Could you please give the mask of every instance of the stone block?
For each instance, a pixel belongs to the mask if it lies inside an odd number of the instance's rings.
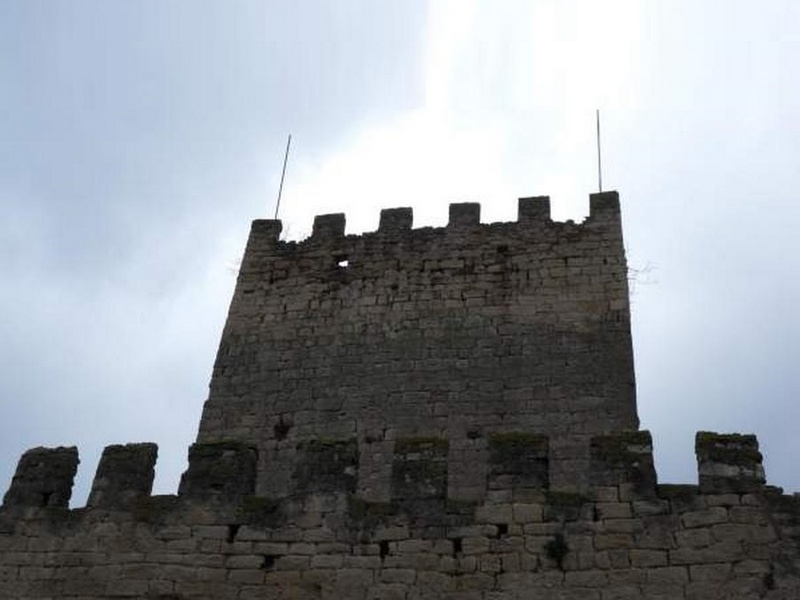
[[[380,212],[379,233],[397,233],[410,230],[413,223],[413,210],[409,207],[400,208],[384,209]]]
[[[597,220],[601,219],[606,220],[619,221],[620,209],[619,194],[615,191],[595,193],[590,195],[590,217]]]
[[[512,523],[513,517],[512,505],[508,504],[494,504],[477,507],[475,517],[476,521],[480,523],[502,524],[506,524]]]
[[[282,228],[282,222],[278,220],[257,219],[252,222],[250,233],[245,254],[245,259],[242,263],[242,269],[246,271],[250,268],[259,265],[261,256],[265,254],[270,255],[275,253]]]
[[[150,443],[140,443],[141,444],[114,445],[106,447],[101,456],[93,482],[87,505],[94,508],[117,509],[129,509],[151,494],[155,471],[154,471],[157,455],[157,445]]]
[[[569,586],[584,587],[598,590],[604,587],[608,584],[608,574],[602,570],[588,570],[584,571],[567,572],[565,575],[565,584]]]
[[[521,523],[542,522],[543,518],[543,508],[541,504],[527,503],[515,503],[512,505],[513,519],[514,523]]]
[[[602,533],[596,535],[594,539],[595,547],[598,550],[609,550],[635,547],[633,536],[627,533],[612,533],[608,534]]]
[[[416,578],[416,572],[411,569],[382,569],[380,575],[381,582],[392,583],[413,584]]]
[[[297,445],[298,456],[293,477],[295,491],[300,494],[343,492],[341,493],[355,493],[358,476],[359,460],[359,453],[357,440],[353,438],[344,440],[324,439],[326,440],[315,439],[304,441]]]
[[[669,551],[669,560],[671,565],[684,565],[718,563],[732,562],[743,558],[743,549],[741,543],[733,541],[716,542],[707,547],[699,548],[679,548]]]
[[[666,567],[648,568],[646,572],[646,578],[648,582],[660,584],[670,584],[668,583],[682,584],[689,581],[689,573],[687,567],[679,566],[670,566]]]
[[[392,467],[391,494],[393,499],[402,500],[437,499],[444,500],[447,492],[447,459],[448,445],[447,440],[439,438],[400,438],[395,441],[395,449]]]
[[[664,567],[668,565],[668,556],[666,551],[662,550],[653,550],[637,549],[635,548],[630,550],[630,556],[631,566],[635,568],[641,568]]]
[[[522,224],[529,224],[537,222],[545,222],[550,220],[550,198],[547,196],[540,196],[536,197],[520,198],[518,201],[518,214],[517,221]]]
[[[546,436],[524,431],[511,431],[492,434],[489,438],[489,461],[488,486],[490,490],[522,488],[549,488],[549,444]]]
[[[310,557],[310,567],[313,569],[338,569],[342,567],[344,558],[342,555],[335,555],[321,554]]]
[[[481,208],[479,203],[451,203],[449,206],[449,216],[448,227],[463,227],[476,226],[480,224],[480,218]]]
[[[684,527],[688,528],[703,527],[720,523],[724,523],[728,521],[728,511],[722,507],[714,507],[704,510],[687,512],[681,515],[681,521]]]
[[[630,519],[632,516],[631,504],[626,502],[620,502],[606,503],[598,502],[595,506],[598,518],[603,520],[610,519]]]
[[[678,547],[685,548],[700,548],[710,546],[713,542],[711,531],[707,528],[697,528],[674,532],[675,538]]]
[[[3,506],[7,508],[20,507],[42,508],[47,507],[67,508],[71,496],[73,483],[79,461],[77,447],[39,448],[26,451],[19,461],[9,489],[4,498]]]
[[[406,600],[408,597],[409,589],[407,585],[400,583],[377,583],[369,588],[366,598],[368,600]]]
[[[652,439],[648,431],[623,431],[593,437],[590,446],[591,465],[590,470],[590,483],[597,486],[630,485],[633,494],[632,499],[656,496],[656,477],[652,454]],[[626,499],[621,493],[620,499]]]
[[[330,239],[335,240],[344,236],[346,222],[345,215],[341,213],[332,214],[319,215],[314,218],[312,233],[312,239],[316,241],[322,241]]]
[[[721,564],[699,565],[693,565],[689,567],[690,579],[693,581],[724,581],[730,577],[732,572],[732,564]]]
[[[189,451],[189,463],[187,471],[182,475],[179,488],[179,496],[188,500],[233,503],[237,503],[245,497],[254,493],[256,470],[256,450],[244,443],[232,442],[201,443],[193,444]]]
[[[762,462],[763,458],[758,448],[758,443],[755,435],[723,434],[701,431],[696,434],[695,447],[698,462],[699,484],[701,491],[708,494],[742,493],[756,491],[762,488],[765,482],[765,474]]]

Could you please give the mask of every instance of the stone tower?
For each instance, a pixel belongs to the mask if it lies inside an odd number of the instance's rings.
[[[257,492],[284,498],[308,484],[296,478],[304,447],[315,438],[348,441],[358,455],[356,490],[366,499],[389,500],[391,465],[385,460],[398,437],[434,437],[448,440],[448,497],[461,500],[481,500],[486,492],[487,439],[494,433],[523,430],[549,436],[551,486],[578,490],[587,483],[589,439],[592,435],[637,427],[626,266],[617,193],[592,194],[589,217],[583,224],[552,222],[548,197],[520,199],[517,222],[481,224],[479,204],[452,204],[447,227],[412,229],[412,209],[383,210],[378,232],[346,237],[344,214],[317,216],[311,237],[301,243],[279,242],[280,221],[254,221],[216,362],[197,441],[240,440],[255,445],[259,456]]]

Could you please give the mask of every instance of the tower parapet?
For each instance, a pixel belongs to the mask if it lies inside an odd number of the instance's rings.
[[[487,492],[482,501],[466,502],[449,494],[448,439],[398,437],[386,459],[391,473],[390,500],[376,503],[359,496],[358,447],[354,441],[317,440],[303,443],[296,466],[297,494],[280,499],[255,494],[255,449],[237,442],[196,444],[189,449],[189,465],[176,496],[152,496],[143,492],[151,480],[155,445],[143,444],[107,447],[98,467],[89,507],[69,510],[62,503],[70,493],[78,453],[74,448],[36,449],[23,455],[0,515],[0,598],[151,598],[193,600],[248,597],[325,598],[510,599],[552,594],[566,597],[795,598],[799,592],[797,532],[800,528],[800,502],[752,477],[763,472],[755,437],[698,433],[698,485],[660,485],[656,483],[649,432],[624,431],[591,437],[592,484],[580,493],[555,490],[550,486],[550,445],[547,436],[521,431],[492,434],[486,464],[481,467]],[[708,486],[710,451],[716,479]],[[44,502],[41,490],[59,490]]]
[[[1,508],[23,520],[45,517],[59,521],[70,514],[127,513],[142,519],[149,505],[171,497],[175,514],[187,513],[189,519],[197,506],[205,506],[216,518],[241,520],[241,511],[274,501],[288,506],[307,503],[311,497],[342,496],[349,500],[334,510],[349,511],[352,503],[381,505],[392,514],[403,515],[404,509],[420,501],[439,501],[441,514],[453,513],[477,520],[482,506],[535,501],[540,504],[569,497],[586,503],[607,501],[609,490],[618,490],[624,501],[675,497],[675,485],[658,485],[654,464],[650,431],[621,431],[592,436],[589,441],[591,461],[590,484],[581,492],[564,492],[551,487],[552,450],[549,436],[518,429],[490,435],[484,464],[473,463],[473,468],[483,474],[482,485],[486,492],[481,500],[465,501],[449,485],[451,443],[445,438],[397,437],[383,458],[392,476],[387,502],[373,501],[358,492],[366,486],[362,478],[371,474],[360,472],[357,440],[312,439],[300,446],[293,476],[296,493],[285,500],[256,494],[256,447],[235,441],[192,444],[188,452],[188,466],[174,496],[153,496],[151,492],[157,453],[156,443],[140,443],[106,446],[97,466],[86,508],[68,508],[79,461],[77,447],[33,448],[22,455]],[[697,432],[697,485],[680,486],[684,496],[775,496],[780,490],[767,486],[756,435]]]

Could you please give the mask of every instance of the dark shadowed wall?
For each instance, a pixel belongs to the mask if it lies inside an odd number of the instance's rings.
[[[358,488],[361,496],[378,501],[389,497],[390,455],[396,437],[418,436],[448,438],[449,497],[480,501],[486,489],[486,456],[490,434],[519,429],[551,437],[551,484],[559,489],[585,486],[589,435],[637,427],[626,266],[617,193],[592,194],[590,215],[582,224],[552,222],[548,197],[520,199],[517,222],[481,224],[478,204],[454,204],[447,227],[412,229],[411,209],[383,210],[379,231],[358,236],[345,235],[345,215],[317,216],[311,238],[299,243],[278,241],[280,221],[254,221],[216,362],[209,397],[205,406],[198,441],[240,440],[255,445],[260,453],[257,492],[277,497],[293,494],[305,485],[298,462],[303,446],[313,440],[336,440],[359,445]]]

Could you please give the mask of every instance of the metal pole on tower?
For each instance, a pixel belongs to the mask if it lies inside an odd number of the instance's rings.
[[[277,220],[280,203],[286,170],[288,158],[291,142],[291,133],[288,136],[283,165],[278,194],[275,211],[275,220]]]
[[[599,109],[596,109],[596,127],[597,149],[597,158],[598,176],[598,180],[599,192],[602,192],[602,179],[601,156],[601,148],[600,125],[600,113]]]

